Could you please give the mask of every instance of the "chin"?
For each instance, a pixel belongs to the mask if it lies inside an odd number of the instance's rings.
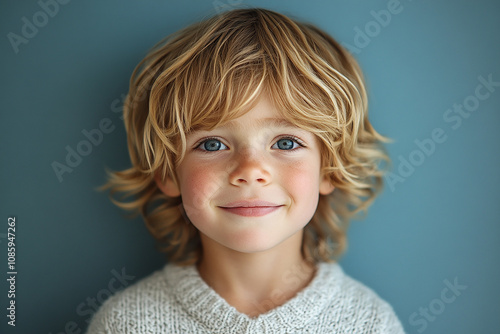
[[[231,243],[225,247],[227,247],[239,252],[244,253],[254,253],[263,252],[271,250],[279,245],[288,238],[284,239],[270,239],[268,235],[264,236],[260,235],[258,236],[254,236],[245,238],[243,237],[235,238],[231,238]]]

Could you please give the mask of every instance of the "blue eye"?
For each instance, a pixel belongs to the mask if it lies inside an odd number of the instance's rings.
[[[201,144],[197,147],[203,147],[205,152],[214,152],[218,151],[221,147],[221,146],[225,146],[224,144],[217,139],[215,138],[209,138],[200,143]]]
[[[302,146],[298,141],[293,139],[294,138],[286,137],[284,138],[280,138],[277,142],[278,146],[280,149],[287,150],[293,150],[294,148],[294,144],[297,144],[299,148],[301,146]],[[282,145],[280,145],[278,144],[282,143]]]
[[[278,146],[278,149],[285,151],[294,151],[299,149],[305,146],[302,141],[298,138],[294,136],[286,136],[279,139],[273,147]],[[214,137],[211,137],[204,140],[197,145],[196,149],[204,153],[217,152],[224,148],[228,147],[222,143],[219,139]],[[293,147],[295,143],[297,146]]]

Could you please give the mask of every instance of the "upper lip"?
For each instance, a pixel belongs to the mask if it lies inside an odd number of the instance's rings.
[[[237,201],[226,204],[221,206],[221,207],[225,208],[244,207],[272,207],[281,206],[278,204],[261,200],[240,200],[242,201]]]

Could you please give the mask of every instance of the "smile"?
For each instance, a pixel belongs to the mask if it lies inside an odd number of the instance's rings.
[[[262,206],[264,207],[229,207],[231,208],[221,207],[221,208],[233,214],[236,214],[241,216],[250,217],[254,217],[263,216],[275,211],[279,209],[282,206],[270,206],[266,207]]]

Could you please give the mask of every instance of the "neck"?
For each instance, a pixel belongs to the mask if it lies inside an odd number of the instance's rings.
[[[217,244],[211,239],[202,237],[203,255],[197,266],[200,276],[210,286],[223,298],[240,312],[253,316],[264,313],[283,304],[307,286],[315,275],[316,266],[302,258],[301,249],[302,233],[298,233],[271,250],[253,253],[245,253],[234,251]]]

